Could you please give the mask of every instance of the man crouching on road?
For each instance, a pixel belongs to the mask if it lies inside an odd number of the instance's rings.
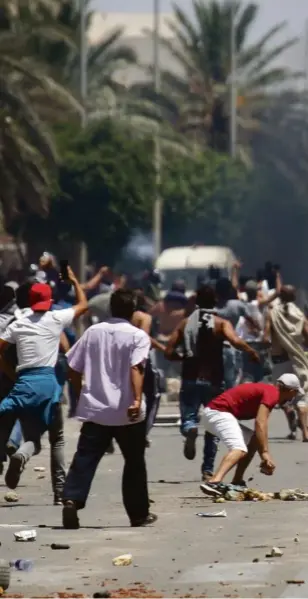
[[[204,420],[206,430],[223,441],[229,451],[222,461],[218,469],[207,483],[200,486],[201,490],[207,495],[217,496],[221,495],[222,481],[228,472],[237,464],[237,468],[232,483],[241,486],[246,486],[242,478],[257,450],[261,458],[261,472],[268,475],[272,475],[275,469],[275,465],[270,455],[268,445],[268,421],[271,411],[277,404],[281,406],[303,394],[298,377],[293,374],[284,374],[277,381],[276,386],[262,383],[243,384],[228,390],[210,402],[204,410]],[[255,419],[255,432],[242,425],[239,421]]]

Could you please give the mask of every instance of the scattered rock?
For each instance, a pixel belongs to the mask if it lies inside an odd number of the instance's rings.
[[[132,562],[133,558],[131,554],[125,554],[123,555],[118,556],[114,558],[113,558],[112,562],[114,566],[127,566],[132,564]]]
[[[278,498],[284,501],[307,501],[308,499],[308,494],[303,491],[304,490],[298,489],[282,489],[279,493],[275,493],[275,498]]]
[[[52,550],[66,550],[70,549],[70,545],[66,544],[65,544],[54,543],[50,546]]]
[[[229,490],[225,495],[225,499],[229,501],[244,501],[245,499],[245,493],[238,491],[233,490]]]
[[[305,581],[303,580],[285,580],[286,584],[291,584],[289,585],[295,584],[300,585],[305,584]]]
[[[254,558],[253,561],[253,563],[258,563],[260,561],[259,558]]]
[[[41,473],[46,471],[46,468],[41,466],[36,466],[35,468],[34,466],[34,471],[37,472],[41,472]]]
[[[10,503],[14,503],[19,501],[19,497],[17,493],[14,491],[10,491],[6,493],[4,497],[4,500]]]
[[[274,547],[270,550],[272,551],[268,554],[266,554],[266,557],[281,557],[283,554],[282,550],[277,547]]]
[[[95,592],[93,595],[93,598],[96,599],[103,599],[103,598],[107,599],[111,597],[111,593],[110,592],[106,590],[106,591]]]
[[[296,543],[299,543],[299,538],[296,536],[294,539],[295,544]]]

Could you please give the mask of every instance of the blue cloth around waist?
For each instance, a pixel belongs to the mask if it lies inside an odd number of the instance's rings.
[[[52,421],[54,412],[53,406],[60,401],[61,388],[57,381],[55,374],[55,369],[51,367],[42,367],[38,368],[31,368],[20,371],[13,388],[7,397],[3,399],[0,405],[0,415],[7,412],[15,412],[17,417],[22,416],[35,418],[38,422],[41,428],[42,432],[48,428]]]

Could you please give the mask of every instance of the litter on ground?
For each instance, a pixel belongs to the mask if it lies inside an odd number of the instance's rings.
[[[113,565],[116,566],[127,566],[132,564],[132,559],[133,559],[131,554],[125,554],[114,558],[112,561]]]
[[[227,515],[227,514],[226,510],[223,510],[219,512],[202,512],[195,514],[199,517],[206,518],[213,518],[226,517]]]

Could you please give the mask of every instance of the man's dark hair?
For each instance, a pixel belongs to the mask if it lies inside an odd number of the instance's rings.
[[[28,281],[24,283],[16,290],[16,300],[17,306],[21,309],[23,309],[29,307],[29,294],[30,290],[33,285],[33,281]]]
[[[258,289],[258,285],[256,281],[251,279],[247,281],[245,285],[245,290],[249,302],[256,300],[257,296]]]
[[[5,309],[10,307],[10,305],[14,302],[15,298],[15,293],[14,289],[7,285],[4,285],[1,290],[0,293],[0,311],[5,310]]]
[[[213,286],[209,284],[205,284],[200,286],[197,292],[196,299],[196,304],[199,308],[204,309],[213,309],[216,304],[216,295],[215,290]]]
[[[136,310],[136,306],[137,302],[135,293],[131,290],[127,289],[119,289],[112,294],[110,301],[110,309],[112,317],[117,318],[121,318],[130,321],[133,315]]]
[[[225,301],[227,301],[230,299],[234,299],[234,295],[233,288],[231,281],[227,278],[221,278],[217,281],[216,288],[216,292],[218,299]]]

